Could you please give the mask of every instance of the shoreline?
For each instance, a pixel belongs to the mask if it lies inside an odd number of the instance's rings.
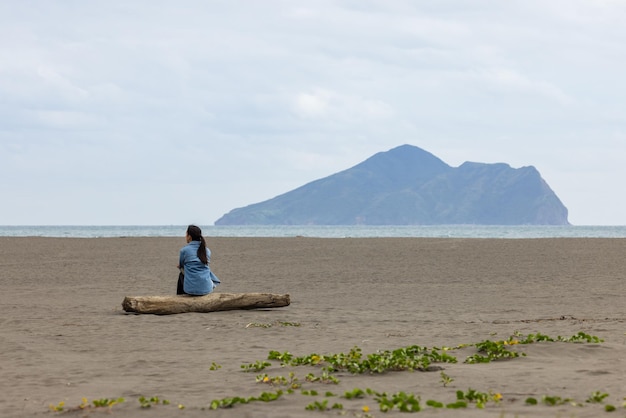
[[[393,226],[389,225],[315,226],[293,225],[227,226],[201,225],[206,237],[225,237],[257,238],[266,237],[284,238],[300,236],[326,238],[367,238],[380,237],[443,238],[565,238],[626,238],[626,226],[622,225],[608,226],[604,225],[594,226],[577,225],[561,226],[539,225],[512,225],[508,226],[486,225],[403,225]],[[0,236],[23,237],[92,237],[180,237],[180,230],[185,231],[186,226],[165,225],[149,226],[130,225],[126,226],[0,226]]]
[[[265,292],[291,295],[292,304],[286,308],[157,316],[124,314],[120,305],[125,296],[171,294],[175,293],[177,252],[184,243],[183,237],[70,239],[62,238],[0,238],[0,301],[4,313],[0,326],[0,370],[5,377],[0,384],[0,410],[12,417],[50,416],[49,404],[79,405],[82,398],[95,399],[124,397],[126,401],[111,408],[111,416],[132,416],[140,411],[139,396],[166,398],[172,405],[156,405],[144,414],[158,418],[179,414],[183,417],[312,416],[304,407],[325,398],[293,394],[274,402],[237,405],[231,409],[207,410],[212,400],[235,396],[255,396],[281,387],[255,382],[256,375],[285,376],[292,370],[306,389],[341,394],[356,388],[413,393],[425,400],[453,401],[457,390],[495,391],[504,397],[500,404],[489,403],[485,409],[433,410],[439,417],[528,416],[561,416],[594,417],[604,413],[601,405],[524,406],[525,397],[549,395],[574,398],[583,403],[596,390],[610,395],[606,402],[618,405],[626,393],[626,336],[626,296],[623,291],[626,268],[626,239],[598,238],[483,239],[467,238],[268,238],[206,237],[212,253],[212,269],[222,281],[219,292]],[[455,380],[444,388],[439,372],[388,372],[380,375],[337,373],[338,385],[304,382],[306,373],[322,374],[321,367],[282,368],[277,362],[263,371],[246,373],[240,366],[266,360],[271,350],[299,355],[345,353],[358,346],[364,355],[414,345],[437,347],[506,339],[517,333],[569,337],[581,331],[606,340],[602,343],[534,343],[519,349],[527,356],[486,364],[443,364],[443,372]],[[381,413],[372,397],[349,401],[338,396],[329,401],[342,403],[348,416],[364,416],[363,407],[369,406],[371,416],[407,416],[398,412]],[[474,353],[466,347],[454,353],[460,360]],[[222,366],[210,371],[211,363]]]

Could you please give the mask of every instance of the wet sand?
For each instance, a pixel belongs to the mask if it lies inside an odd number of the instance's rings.
[[[120,308],[124,296],[175,294],[178,250],[184,243],[183,238],[0,238],[0,334],[0,417],[56,416],[49,406],[64,402],[66,411],[75,409],[82,401],[124,397],[125,401],[110,408],[88,408],[71,412],[69,416],[166,417],[305,417],[318,416],[383,417],[408,416],[398,411],[382,413],[372,395],[358,400],[324,396],[328,392],[340,395],[358,388],[393,394],[401,391],[421,397],[422,410],[418,416],[461,417],[594,417],[605,414],[604,404],[614,404],[622,417],[626,384],[626,239],[434,239],[412,238],[323,239],[317,238],[207,238],[213,254],[212,268],[222,281],[219,292],[266,292],[291,294],[291,305],[285,308],[184,314],[162,316],[127,314]],[[526,356],[483,364],[467,364],[462,361],[477,351],[471,346],[449,351],[459,362],[437,364],[443,370],[367,374],[334,373],[338,385],[305,381],[307,374],[322,375],[322,366],[283,367],[276,361],[262,371],[245,372],[240,366],[267,360],[270,349],[299,356],[347,353],[356,345],[364,355],[408,346],[451,347],[536,333],[568,337],[581,332],[604,339],[603,343],[542,342],[509,348]],[[258,375],[289,377],[290,371],[303,387],[272,402],[253,402],[228,409],[208,410],[211,401],[228,397],[251,397],[287,387],[255,381]],[[425,401],[455,402],[457,390],[502,394],[500,403],[488,402],[485,409],[433,409]],[[529,396],[541,400],[542,396],[568,398],[581,405],[524,405]],[[344,410],[306,411],[306,405],[324,402],[342,404]],[[141,408],[140,397],[166,399],[170,404]],[[609,393],[602,405],[586,402],[593,392]],[[454,379],[444,387],[441,372]],[[318,396],[303,395],[301,389],[318,391]]]

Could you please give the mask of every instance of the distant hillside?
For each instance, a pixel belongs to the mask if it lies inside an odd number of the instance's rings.
[[[385,152],[378,153],[354,167],[312,182],[266,201],[233,210],[216,221],[216,225],[422,225],[449,224],[522,225],[569,225],[567,209],[533,166],[512,169],[507,163],[489,164],[467,162],[458,167],[452,167],[427,151],[411,145],[403,145]]]

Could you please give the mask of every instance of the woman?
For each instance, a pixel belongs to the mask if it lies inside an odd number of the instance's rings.
[[[205,241],[200,228],[194,225],[189,225],[186,232],[186,237],[187,245],[180,250],[179,261],[178,268],[182,270],[178,281],[177,294],[200,295],[205,295],[212,292],[213,290],[220,282],[216,275],[211,271],[209,266],[211,253]]]

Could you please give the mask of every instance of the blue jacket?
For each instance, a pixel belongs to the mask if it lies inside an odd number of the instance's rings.
[[[211,271],[209,266],[202,263],[197,255],[198,250],[200,245],[200,241],[192,241],[180,250],[179,261],[179,266],[184,269],[184,291],[189,294],[196,295],[204,295],[212,292],[220,282],[216,275]],[[210,262],[211,251],[207,247],[207,258]]]

